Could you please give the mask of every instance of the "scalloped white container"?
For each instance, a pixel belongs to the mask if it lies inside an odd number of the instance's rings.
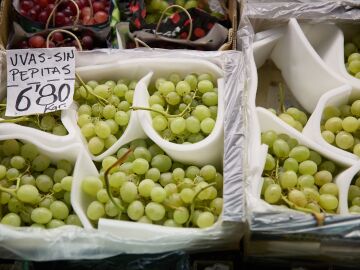
[[[173,159],[186,164],[193,164],[198,166],[202,166],[208,164],[212,164],[221,168],[223,148],[223,132],[224,110],[224,82],[222,78],[217,80],[218,92],[218,112],[216,122],[213,130],[208,136],[199,142],[192,144],[178,144],[170,142],[162,138],[153,128],[151,114],[149,111],[142,110],[138,111],[138,117],[142,127],[148,137],[168,154]],[[134,96],[134,106],[149,107],[149,93],[147,89],[153,74],[148,74],[138,85],[137,91]],[[217,66],[205,61],[196,61],[196,67],[195,62],[191,63],[191,67],[199,73],[206,72],[210,73],[217,78],[219,77],[221,73]],[[189,73],[188,69],[187,69],[177,71],[182,77]],[[161,72],[155,73],[159,77],[164,76]]]
[[[78,68],[77,71],[79,75],[84,81],[95,80],[114,80],[116,81],[123,78],[134,80],[139,80],[138,85],[141,81],[141,79],[148,71],[142,70],[138,67],[140,63],[137,59],[134,61],[123,61],[112,64],[98,65],[89,66]],[[99,155],[92,155],[88,149],[87,142],[81,132],[81,130],[77,123],[77,105],[73,103],[72,109],[65,111],[66,118],[71,123],[72,129],[76,131],[77,140],[81,141],[88,153],[94,161],[100,161],[106,157],[115,153],[123,145],[133,140],[146,137],[136,116],[137,112],[135,111],[131,112],[129,123],[121,137],[109,148]],[[138,91],[136,86],[134,93]]]
[[[295,139],[298,140],[299,144],[306,146],[322,155],[324,157],[328,159],[345,168],[345,169],[355,164],[355,162],[351,161],[344,160],[341,156],[334,156],[331,150],[325,147],[323,147],[314,142],[285,123],[268,110],[260,107],[256,108],[256,114],[258,118],[260,129],[257,136],[260,136],[260,132],[268,131],[269,130],[273,130],[278,133],[282,133],[286,134]],[[259,200],[261,196],[261,190],[263,183],[263,179],[261,176],[265,163],[267,151],[264,151],[259,153],[258,159],[261,160],[263,165],[261,169],[258,173],[258,177],[253,177],[252,180],[256,182],[256,187],[253,193],[249,194],[248,197],[252,202],[252,211],[266,212],[271,210],[282,211],[288,211],[292,212],[296,210],[286,208],[279,206],[271,205],[263,200]],[[342,185],[339,181],[335,183],[338,185],[339,190],[343,189]],[[341,205],[345,202],[340,201],[340,196],[339,198],[339,205]],[[266,145],[262,145],[266,148]]]
[[[345,27],[342,31],[338,26],[331,24],[320,24],[311,26],[307,25],[303,25],[302,29],[309,42],[314,49],[327,66],[339,76],[343,77],[347,84],[351,85],[355,90],[360,90],[360,79],[358,79],[349,74],[346,69],[344,59],[344,42],[346,38],[345,35],[348,37],[355,35],[355,27],[352,29],[348,29]],[[320,41],[319,40],[319,35],[321,36]]]
[[[286,32],[282,38],[278,40],[271,53],[270,57],[281,71],[284,79],[299,103],[309,112],[313,111],[321,95],[332,89],[340,86],[345,83],[344,79],[327,66],[308,41],[296,19],[290,19]],[[326,44],[319,42],[323,39],[322,32],[318,32],[318,43],[326,47]]]
[[[322,137],[320,128],[322,116],[325,107],[330,106],[339,106],[348,103],[349,99],[353,95],[352,93],[356,92],[358,97],[360,97],[360,91],[353,91],[350,85],[344,85],[324,94],[320,99],[313,113],[309,119],[307,123],[302,132],[305,136],[311,139],[322,147],[328,149],[335,155],[340,157],[346,162],[350,164],[358,161],[360,159],[356,155],[350,152],[343,150],[328,143]]]

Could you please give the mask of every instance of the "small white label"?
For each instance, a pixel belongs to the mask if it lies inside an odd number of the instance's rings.
[[[33,49],[7,50],[7,97],[6,116],[16,116],[27,115],[50,112],[69,108],[73,100],[75,73],[75,48],[69,47],[61,47],[63,48]]]

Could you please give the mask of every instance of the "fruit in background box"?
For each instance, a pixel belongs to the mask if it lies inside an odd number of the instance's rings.
[[[62,32],[55,32],[51,37],[49,43],[49,48],[56,47],[75,47],[79,50],[79,45],[77,41],[71,36],[67,34],[63,34]],[[35,48],[46,48],[46,38],[39,34],[36,34],[27,40],[20,41],[14,47],[20,49]],[[78,36],[83,49],[84,50],[92,50],[96,46],[93,34],[91,32],[87,31],[88,32],[74,33]]]
[[[0,155],[0,175],[2,179],[0,185],[0,213],[1,223],[17,227],[22,226],[36,226],[40,224],[46,225],[47,228],[53,228],[65,225],[65,224],[81,226],[79,219],[73,212],[69,201],[69,197],[71,189],[73,164],[66,160],[59,160],[56,164],[52,164],[50,159],[47,156],[40,154],[35,145],[28,143],[23,143],[12,138],[11,140],[1,141],[0,144],[2,151]]]
[[[325,108],[322,116],[321,127],[321,133],[324,140],[329,143],[341,149],[352,153],[360,157],[360,135],[359,131],[360,127],[360,122],[357,120],[360,115],[360,100],[355,100],[351,103],[338,106],[329,106]]]
[[[177,74],[171,74],[168,79],[160,78],[155,81],[155,85],[148,87],[154,89],[149,99],[149,105],[151,112],[152,120],[152,124],[155,130],[165,139],[171,142],[182,144],[183,143],[195,143],[202,140],[210,134],[214,128],[217,114],[218,96],[215,80],[208,74],[195,75],[191,73],[183,78]]]
[[[84,25],[102,24],[107,22],[109,20],[110,0],[92,1],[93,10],[91,10],[90,5],[88,1],[81,1],[77,0],[75,1],[79,8],[80,14],[80,23]],[[55,7],[54,1],[50,0],[36,0],[38,1],[30,0],[20,0],[20,13],[24,16],[36,21],[46,24],[47,21],[51,13]],[[55,13],[55,26],[59,27],[63,26],[72,25],[75,23],[77,12],[75,5],[70,1],[63,1],[58,7]],[[50,20],[50,25],[52,25],[52,20]]]
[[[203,228],[212,226],[222,211],[223,200],[221,196],[222,188],[222,176],[213,165],[206,165],[201,168],[181,164],[173,161],[157,146],[149,140],[137,140],[118,150],[117,158],[121,158],[131,147],[132,153],[122,164],[111,169],[108,178],[108,187],[103,173],[118,159],[113,155],[104,159],[101,165],[100,176],[96,177],[90,176],[84,178],[82,184],[82,191],[94,200],[89,204],[86,212],[89,219],[96,222],[100,217],[107,218],[124,219],[139,222],[154,223],[165,226],[186,227],[196,227]],[[114,204],[110,196],[105,196],[107,201],[101,201],[98,193],[103,191],[103,184],[119,207]]]
[[[137,81],[129,81],[126,85],[124,80],[118,80],[117,83],[109,80],[101,84],[95,81],[90,81],[85,86],[79,86],[75,88],[74,100],[79,104],[78,113],[78,118],[77,122],[82,134],[88,142],[89,151],[94,155],[98,155],[102,153],[112,146],[122,135],[125,131],[129,122],[131,114],[130,108],[132,104],[132,98]]]
[[[333,162],[325,160],[321,155],[305,146],[298,145],[298,141],[284,134],[278,134],[274,131],[269,130],[261,134],[262,143],[267,144],[269,148],[265,163],[264,170],[262,174],[264,181],[261,193],[263,199],[270,204],[280,205],[284,205],[294,209],[306,212],[317,212],[321,211],[330,212],[335,211],[338,206],[338,188],[332,181],[337,169]]]

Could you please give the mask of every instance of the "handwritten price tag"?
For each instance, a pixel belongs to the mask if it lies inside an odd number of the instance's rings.
[[[15,116],[28,115],[66,109],[70,106],[73,100],[75,73],[75,53],[74,48],[61,47],[63,48],[35,49],[7,50],[7,97],[6,116]]]

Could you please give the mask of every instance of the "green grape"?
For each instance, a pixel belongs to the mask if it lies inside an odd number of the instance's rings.
[[[215,125],[215,120],[209,117],[207,118],[206,118],[202,120],[200,125],[201,131],[205,134],[210,134],[212,131]]]
[[[299,172],[304,175],[305,174],[310,175],[314,175],[317,171],[317,166],[315,162],[310,160],[305,160],[299,164]]]
[[[56,219],[52,219],[49,223],[46,224],[46,228],[48,229],[52,229],[60,227],[65,225],[65,223],[61,220]]]
[[[287,171],[292,171],[297,172],[299,167],[298,163],[296,159],[290,157],[285,160],[283,164],[283,168]],[[268,159],[268,158],[273,160],[273,164],[271,170],[274,168],[275,168],[275,161],[273,157],[269,154],[267,154],[267,161]],[[265,167],[266,169],[266,166]]]
[[[276,156],[280,158],[287,157],[289,154],[290,149],[288,144],[287,143],[287,142],[282,139],[276,139],[273,143],[273,150]]]
[[[135,220],[135,221],[140,219],[144,214],[144,206],[142,202],[137,200],[130,203],[127,209],[127,213],[131,220]]]
[[[344,46],[344,51],[345,57],[348,57],[353,53],[357,52],[357,48],[355,44],[351,43],[346,43]]]
[[[304,207],[306,206],[308,202],[304,193],[301,191],[294,189],[288,193],[288,197],[289,201],[293,202],[296,205],[300,207]]]
[[[92,110],[90,105],[86,104],[82,104],[78,109],[78,116],[80,116],[84,114],[89,115],[91,115]]]
[[[58,183],[62,181],[61,180],[65,177],[69,175],[68,174],[65,170],[61,169],[58,169],[54,172],[53,177],[54,182]]]
[[[209,108],[204,105],[197,105],[191,114],[195,117],[200,121],[204,120],[206,118],[211,118],[211,113],[209,109]]]
[[[320,198],[320,196],[319,192],[314,190],[314,189],[307,187],[306,187],[301,191],[303,192],[305,196],[307,201],[310,202],[319,202]]]
[[[336,133],[342,130],[342,122],[341,118],[337,117],[331,117],[333,118],[329,118],[325,123],[325,129],[334,133]]]
[[[86,124],[91,123],[91,119],[90,115],[85,114],[81,114],[81,116],[80,114],[77,120],[77,124],[78,122],[79,127],[83,127]]]
[[[153,221],[158,221],[164,218],[165,214],[165,210],[164,206],[158,203],[154,202],[151,202],[147,204],[145,208],[145,213],[148,218]]]
[[[360,214],[360,206],[354,205],[349,208],[349,212],[352,214]]]
[[[290,189],[296,186],[298,179],[297,174],[293,171],[285,171],[287,172],[280,173],[279,179],[280,181],[281,187],[284,189]]]
[[[13,213],[7,213],[1,220],[1,224],[7,225],[15,227],[20,227],[21,223],[21,219],[20,218],[17,214]]]
[[[335,136],[333,132],[326,130],[321,133],[321,134],[324,140],[330,144],[333,144],[335,140]]]
[[[109,197],[107,192],[106,189],[100,189],[97,193],[97,195],[96,196],[98,201],[105,204],[106,203],[108,202],[110,198]]]
[[[153,120],[152,124],[155,130],[159,132],[160,131],[161,131],[165,130],[168,126],[168,121],[165,117],[161,115],[157,115],[157,116],[153,118]]]
[[[336,170],[336,166],[333,162],[329,161],[325,161],[321,163],[319,167],[320,170],[325,170],[331,173],[332,174],[334,174]]]
[[[14,139],[10,139],[3,142],[3,145],[2,150],[5,156],[11,156],[18,155],[20,151],[20,145],[18,141]]]
[[[202,167],[200,171],[200,176],[204,178],[206,182],[207,181],[210,182],[210,181],[215,179],[216,175],[216,168],[214,166],[210,165],[206,165]]]
[[[336,210],[336,209],[338,206],[338,200],[334,195],[328,194],[322,194],[320,195],[319,204],[323,209],[328,210]]]
[[[121,213],[119,208],[110,200],[105,204],[105,212],[107,216],[111,217],[115,217],[120,215]],[[113,198],[118,205],[121,205],[121,201],[117,198]]]
[[[19,170],[23,169],[26,165],[26,160],[21,156],[13,156],[10,160],[10,165],[14,168]]]
[[[97,201],[92,201],[94,202],[91,202],[87,209],[87,217],[91,220],[97,221],[105,215],[105,209],[103,204]]]
[[[44,155],[40,154],[39,155],[35,157],[32,161],[32,169],[37,172],[41,172],[48,168],[51,162],[50,158]]]
[[[355,117],[349,116],[345,118],[344,118],[342,122],[342,126],[345,131],[348,132],[354,132],[358,129],[359,125],[359,123],[358,121]]]
[[[203,94],[202,98],[202,102],[207,106],[216,106],[218,103],[218,97],[217,93],[213,92],[207,92]]]
[[[104,140],[98,137],[93,137],[89,140],[88,145],[89,150],[93,155],[97,155],[99,154],[103,151],[105,144]]]
[[[161,172],[165,172],[169,171],[172,165],[172,160],[166,155],[161,154],[154,156],[151,162],[151,166],[154,168],[156,168]]]
[[[39,153],[37,147],[34,145],[29,143],[25,143],[25,144],[21,146],[21,151],[20,153],[22,157],[28,160],[32,161]]]
[[[34,204],[38,201],[39,197],[39,193],[37,188],[31,185],[24,185],[20,186],[16,193],[18,199],[23,202],[25,203]],[[1,199],[3,199],[3,196],[1,196]],[[4,204],[3,202],[2,204]]]
[[[160,174],[161,176],[160,170],[157,168],[151,168],[146,172],[145,177],[154,181],[155,182],[157,182],[160,178]],[[150,165],[153,166],[153,164]]]
[[[183,96],[187,95],[192,91],[191,86],[189,82],[185,80],[186,81],[179,81],[176,85],[176,91],[178,95]]]
[[[190,215],[188,209],[184,207],[178,207],[174,212],[173,217],[174,221],[178,224],[182,224],[186,223],[189,218]]]
[[[341,112],[340,109],[335,106],[328,106],[324,108],[323,115],[324,120],[327,120],[334,117],[339,117],[341,116]]]
[[[134,183],[130,182],[127,182],[123,184],[120,189],[120,193],[122,200],[128,203],[130,203],[136,199],[138,195],[138,191],[137,187]]]
[[[151,189],[151,191],[150,196],[152,200],[153,201],[159,203],[163,202],[165,199],[167,195],[167,193],[164,188],[156,186]]]
[[[94,130],[97,136],[102,139],[106,139],[111,133],[111,130],[109,126],[105,121],[98,121],[95,125]]]
[[[186,127],[186,123],[185,119],[181,117],[178,117],[176,118],[170,122],[170,127],[171,131],[175,134],[180,134],[185,131]]]
[[[352,147],[354,143],[354,139],[352,135],[350,133],[343,131],[341,131],[336,135],[335,140],[337,146],[343,149],[348,149]]]
[[[264,197],[267,202],[272,204],[277,202],[280,200],[281,196],[281,187],[277,184],[270,184],[267,188],[264,193]]]
[[[52,212],[52,216],[57,219],[63,220],[66,219],[69,214],[69,210],[65,203],[61,201],[54,201],[50,206],[50,211]]]
[[[82,182],[82,190],[87,194],[95,197],[96,196],[98,191],[103,188],[103,184],[101,180],[99,178],[92,176],[88,176],[84,178]]]
[[[93,89],[94,93],[102,98],[106,99],[110,97],[112,92],[111,88],[107,85],[105,84],[101,84],[99,85],[98,85]]]
[[[152,222],[148,217],[144,216],[143,216],[138,220],[137,221],[137,222],[142,223],[148,224],[152,224]],[[162,225],[166,226],[165,223]]]
[[[154,189],[155,184],[153,180],[149,179],[144,179],[139,183],[138,190],[140,195],[146,198],[150,197],[153,187]]]
[[[39,175],[36,179],[36,187],[41,191],[45,193],[49,192],[50,190],[53,186],[53,181],[49,176],[45,175]]]
[[[310,152],[308,148],[304,146],[296,146],[292,149],[291,150],[289,154],[289,157],[293,158],[300,163],[301,162],[307,160],[310,156]]]
[[[186,130],[190,132],[195,134],[199,132],[201,128],[200,126],[200,122],[196,117],[192,116],[190,116],[185,120],[186,122]]]
[[[209,227],[213,225],[215,220],[214,215],[210,212],[207,211],[200,213],[198,217],[197,218],[197,222],[196,222],[198,227],[200,228],[204,228]]]
[[[348,200],[351,201],[355,198],[358,197],[360,197],[360,188],[358,186],[354,185],[350,185],[348,195]]]
[[[315,184],[315,180],[313,176],[311,175],[300,175],[298,178],[298,185],[303,188],[307,187],[311,187]]]
[[[181,181],[185,178],[185,171],[181,168],[175,168],[173,171],[173,178],[176,183],[180,182]]]
[[[277,138],[277,136],[276,132],[275,132],[271,130],[264,132],[261,134],[261,142],[268,145],[270,148],[271,146],[272,148],[273,144]]]
[[[36,223],[41,224],[47,224],[52,218],[52,213],[49,209],[42,207],[37,207],[39,208],[35,208],[31,213],[31,220]]]
[[[144,174],[148,171],[149,167],[149,164],[147,160],[142,158],[136,158],[132,163],[132,171],[139,175],[143,175]]]
[[[338,196],[338,192],[339,192],[337,185],[333,183],[325,183],[325,184],[321,186],[320,191],[319,189],[320,194],[328,194],[336,196]]]

